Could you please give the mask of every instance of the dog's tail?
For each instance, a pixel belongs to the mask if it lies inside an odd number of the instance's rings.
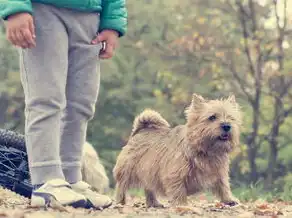
[[[163,128],[169,128],[170,126],[168,122],[157,112],[153,110],[149,109],[146,109],[136,117],[134,121],[131,136],[133,136],[139,132],[140,130],[148,128],[152,128],[156,129]]]
[[[104,167],[100,159],[98,154],[90,143],[86,141],[84,145],[83,152],[81,169],[83,180],[84,181],[91,185],[92,189],[100,193],[104,193],[108,192],[109,188],[109,179],[107,175]]]

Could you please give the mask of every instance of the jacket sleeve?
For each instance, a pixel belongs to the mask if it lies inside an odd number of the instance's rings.
[[[127,29],[127,17],[126,0],[102,0],[102,7],[100,24],[99,28],[99,32],[105,29],[110,29],[114,30],[118,32],[120,37],[124,35]]]
[[[12,15],[12,14],[24,12],[32,13],[32,9],[31,0],[0,0],[0,17],[4,20],[6,20],[8,16]]]

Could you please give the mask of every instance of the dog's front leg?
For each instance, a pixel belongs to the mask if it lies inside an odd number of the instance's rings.
[[[164,205],[163,205],[158,201],[154,192],[149,190],[145,189],[146,203],[147,207],[153,207],[160,208],[164,208]]]
[[[170,198],[170,202],[172,206],[182,205],[186,205],[187,203],[187,193],[186,188],[183,181],[182,182],[180,178],[177,178],[177,180],[172,180],[172,182],[167,185],[169,186],[166,186],[166,195]]]
[[[178,189],[170,191],[172,192],[171,194],[171,198],[170,202],[172,206],[185,205],[187,205],[187,194],[185,188],[178,187]]]
[[[235,198],[232,194],[229,181],[229,177],[227,176],[226,176],[219,179],[218,180],[214,185],[212,188],[212,190],[213,194],[217,196],[221,201],[222,202],[231,206],[235,205],[239,203],[239,200]]]
[[[163,178],[162,176],[163,185],[165,192],[166,195],[169,199],[172,206],[182,205],[186,205],[187,203],[187,188],[185,182],[185,178],[189,171],[188,167],[188,162],[184,160],[179,159],[177,159],[181,157],[179,155],[175,157],[177,158],[172,159],[172,160],[167,167],[168,172],[167,173]],[[182,164],[175,164],[179,162]]]

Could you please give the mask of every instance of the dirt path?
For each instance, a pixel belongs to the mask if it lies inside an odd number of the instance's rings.
[[[31,208],[29,205],[29,200],[21,197],[12,192],[0,188],[0,218],[78,218],[88,218],[92,217],[101,218],[111,217],[118,218],[136,218],[141,217],[148,218],[152,218],[156,217],[161,218],[173,218],[186,217],[194,218],[198,217],[215,218],[224,217],[231,218],[271,217],[275,218],[278,217],[292,217],[292,202],[288,203],[280,202],[272,204],[268,204],[259,200],[252,203],[248,203],[233,207],[225,207],[219,203],[209,203],[205,200],[192,200],[191,198],[188,207],[183,207],[160,209],[146,208],[143,202],[143,199],[135,198],[130,199],[129,206],[120,206],[114,205],[108,209],[101,211],[75,209],[68,207],[64,208],[57,205],[52,205],[54,209],[41,210],[36,208]]]

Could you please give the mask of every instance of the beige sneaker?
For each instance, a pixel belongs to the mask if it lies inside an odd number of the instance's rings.
[[[92,190],[90,185],[82,181],[81,181],[74,184],[71,184],[72,189],[76,192],[86,197],[88,201],[88,203],[87,207],[90,208],[103,209],[108,207],[112,205],[112,201],[111,198],[105,195],[100,194]]]
[[[63,180],[59,179],[55,179],[49,181],[42,185],[38,188],[34,190],[33,190],[31,198],[31,206],[40,207],[44,207],[49,206],[52,200],[55,200],[61,204],[61,205],[66,206],[80,207],[82,208],[86,207],[87,203],[87,198],[81,194],[78,193],[74,191],[73,190],[70,186],[70,184]]]

